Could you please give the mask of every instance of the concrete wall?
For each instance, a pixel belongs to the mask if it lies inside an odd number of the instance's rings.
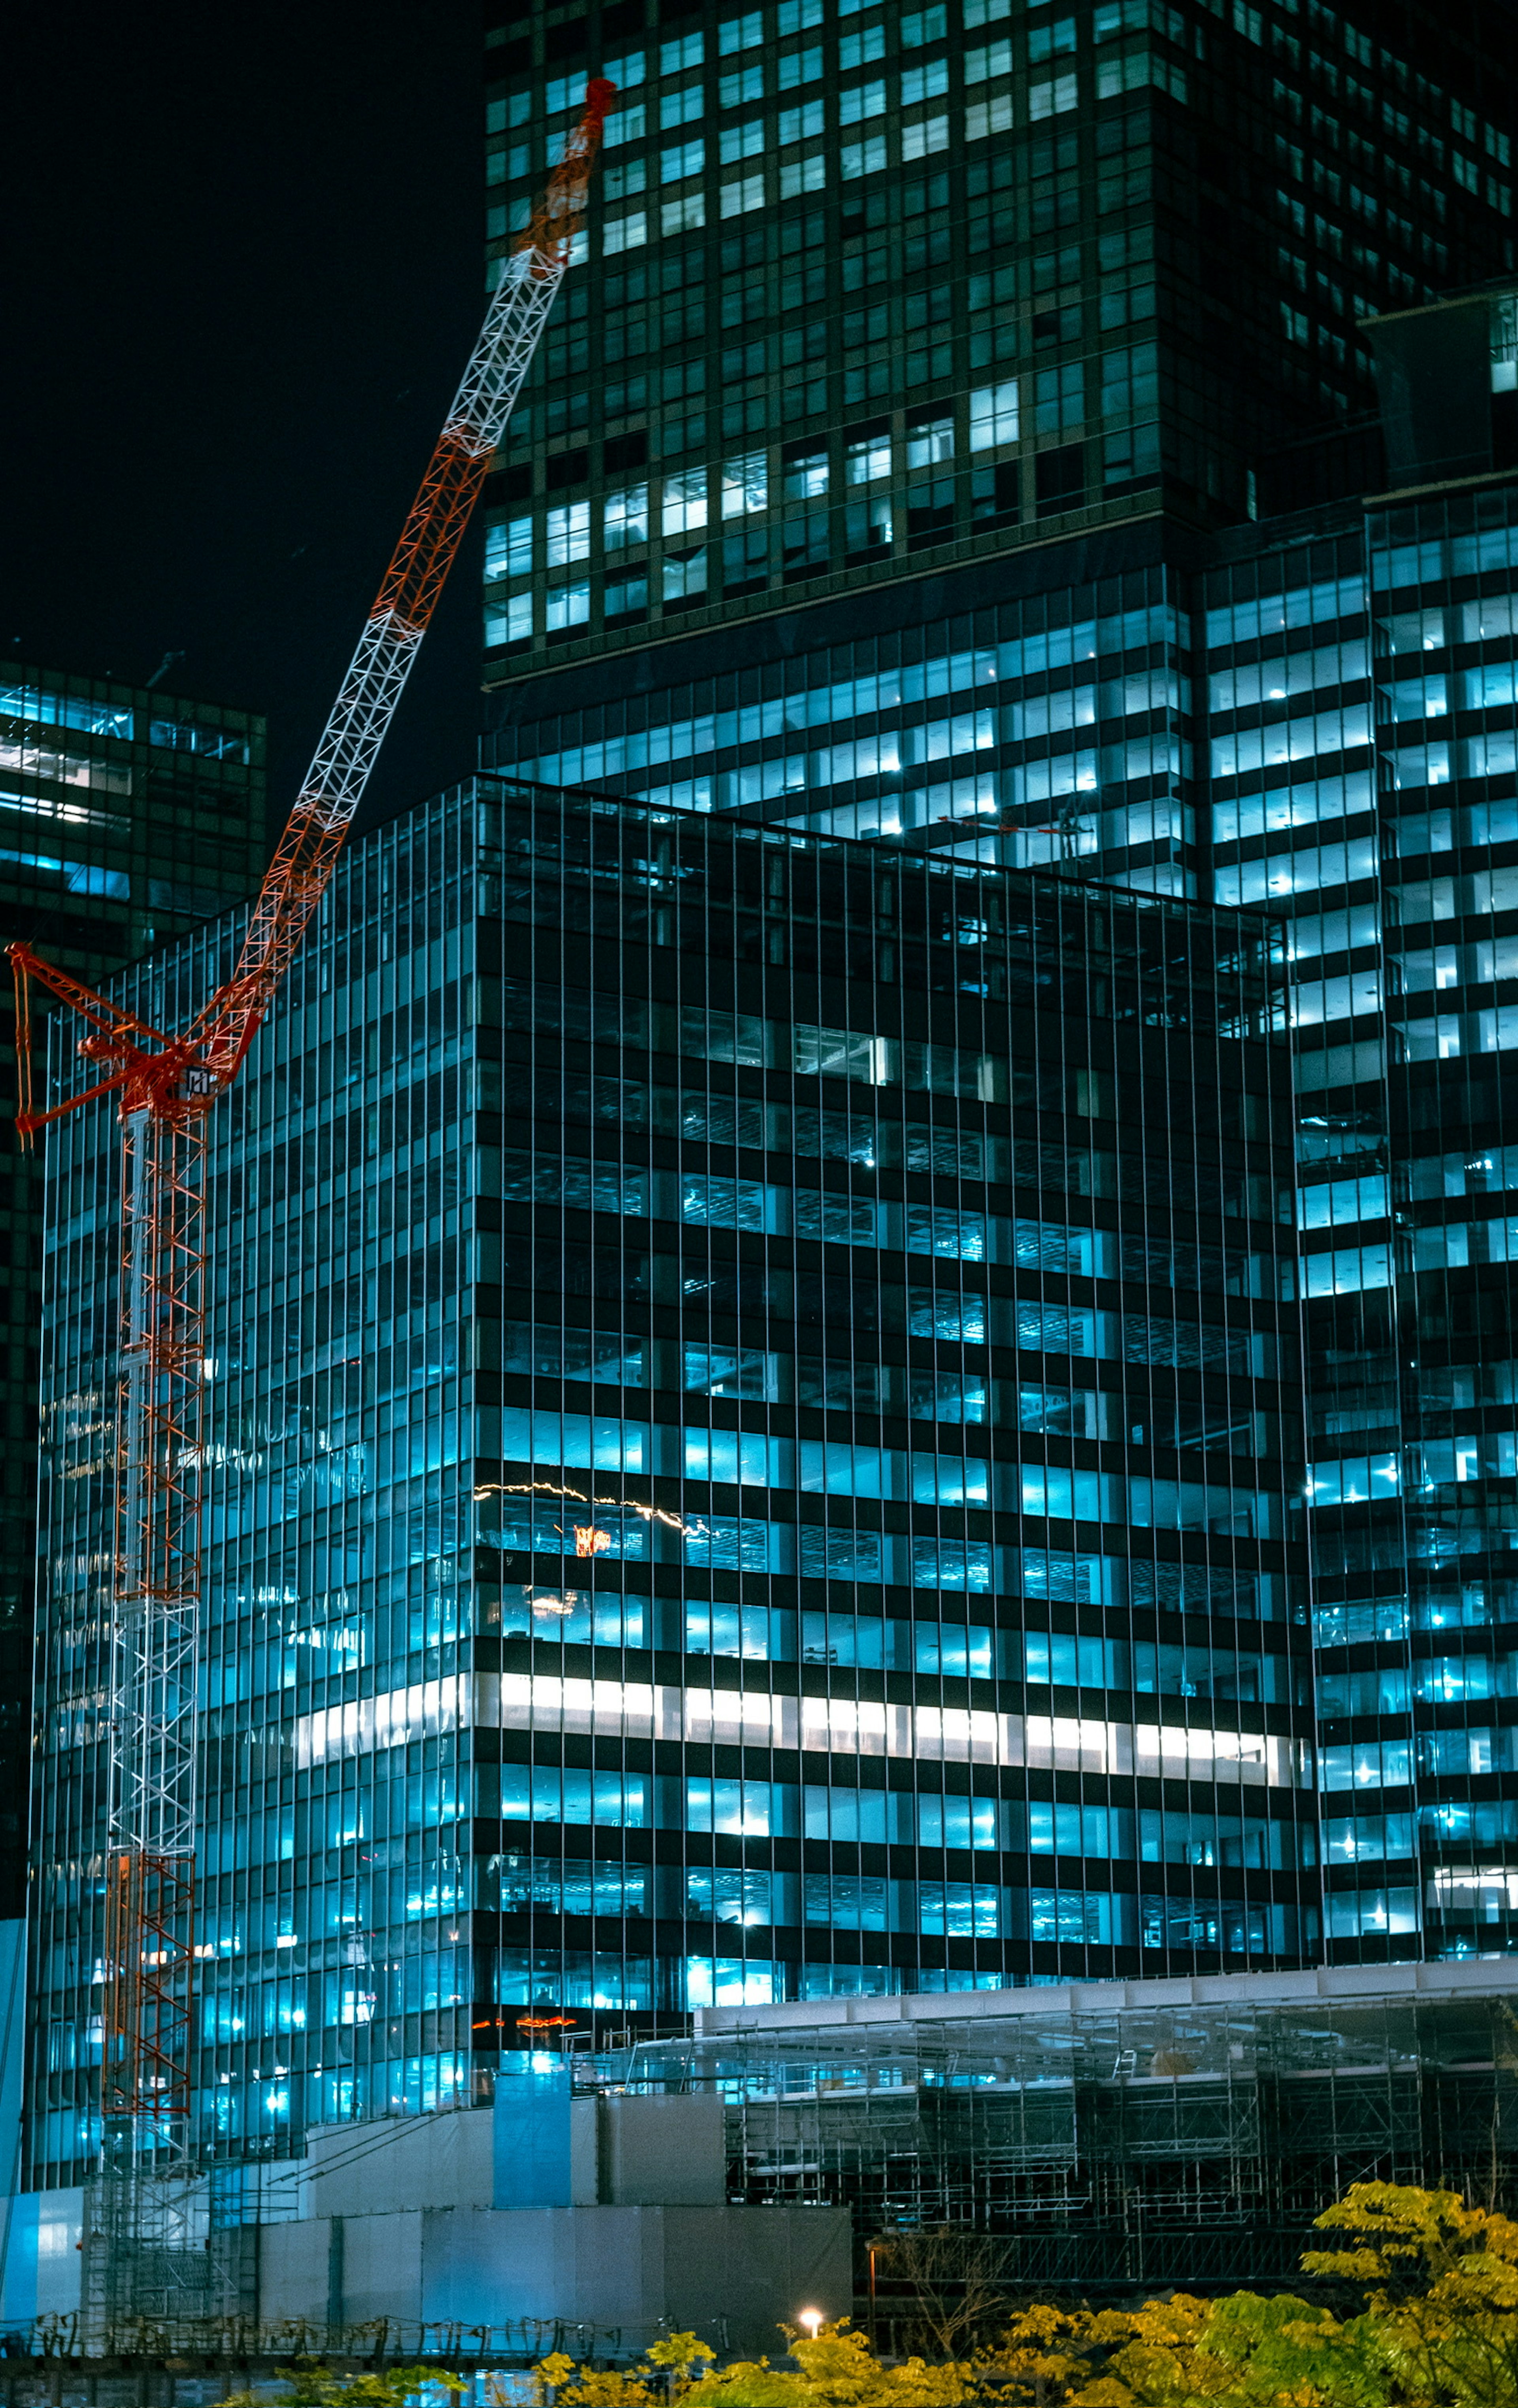
[[[724,2103],[717,2094],[600,2096],[594,2102],[596,2114],[598,2200],[619,2205],[721,2206],[725,2199]]]
[[[304,2213],[316,2218],[361,2216],[409,2209],[490,2206],[495,2201],[492,2111],[465,2109],[415,2117],[315,2129],[308,2134]]]
[[[340,2325],[380,2317],[498,2324],[520,2319],[653,2327],[663,2319],[678,2329],[727,2318],[729,2346],[752,2353],[779,2347],[778,2323],[810,2305],[832,2316],[849,2313],[852,2292],[850,2221],[844,2210],[708,2206],[411,2210],[267,2227],[261,2235],[260,2315],[266,2324],[287,2317]]]

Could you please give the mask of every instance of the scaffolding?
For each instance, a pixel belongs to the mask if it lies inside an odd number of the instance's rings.
[[[585,2064],[579,2078],[632,2088],[718,2089],[726,2102],[730,2199],[746,2203],[847,2205],[853,2218],[862,2311],[873,2241],[951,2229],[993,2239],[996,2285],[1007,2291],[1067,2291],[1107,2301],[1180,2287],[1197,2291],[1296,2282],[1314,2215],[1355,2181],[1377,2180],[1450,2187],[1476,2203],[1511,2209],[1518,2198],[1518,1991],[1508,1979],[1493,1993],[1427,1997],[1393,1991],[1347,2000],[1250,1998],[1247,1976],[1237,1998],[1121,2004],[1053,2002],[1046,2013],[1024,1991],[1015,2011],[956,2016],[948,2001],[904,2020],[754,2022],[638,2047]]]

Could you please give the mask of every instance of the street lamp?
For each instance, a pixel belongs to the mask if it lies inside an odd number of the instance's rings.
[[[797,2312],[796,2320],[798,2325],[804,2329],[809,2339],[814,2339],[825,2320],[824,2312],[815,2308],[803,2308]]]

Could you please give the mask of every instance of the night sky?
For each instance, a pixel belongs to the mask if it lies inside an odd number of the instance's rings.
[[[480,168],[480,10],[468,0],[318,0],[303,7],[79,7],[53,0],[12,12],[6,36],[7,127],[0,156],[5,255],[0,420],[6,525],[0,550],[0,655],[142,683],[171,650],[185,656],[158,681],[164,689],[266,712],[275,819],[287,810],[456,382],[484,307]],[[365,820],[386,815],[469,769],[478,721],[478,527],[422,652],[371,787]]]

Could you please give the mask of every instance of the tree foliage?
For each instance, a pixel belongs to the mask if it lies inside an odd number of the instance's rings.
[[[406,2408],[419,2398],[439,2390],[457,2397],[471,2388],[467,2378],[436,2365],[395,2366],[361,2373],[339,2372],[319,2363],[296,2365],[283,2376],[283,2390],[272,2397],[268,2392],[232,2394],[220,2408]]]
[[[1331,2286],[1335,2301],[1243,2291],[1212,2300],[1179,2294],[1129,2310],[1093,2311],[1034,2303],[1011,2314],[996,2342],[967,2358],[881,2364],[866,2337],[843,2321],[807,2340],[786,2327],[790,2363],[739,2362],[717,2370],[711,2352],[689,2334],[669,2336],[633,2372],[596,2372],[556,2354],[536,2369],[539,2408],[652,2408],[661,2401],[687,2401],[694,2408],[1518,2408],[1518,2224],[1497,2213],[1467,2206],[1454,2193],[1386,2184],[1356,2185],[1316,2223],[1338,2244],[1305,2253],[1303,2272]],[[288,2408],[339,2408],[329,2396],[302,2395]],[[353,2408],[390,2408],[390,2402],[354,2398]]]

